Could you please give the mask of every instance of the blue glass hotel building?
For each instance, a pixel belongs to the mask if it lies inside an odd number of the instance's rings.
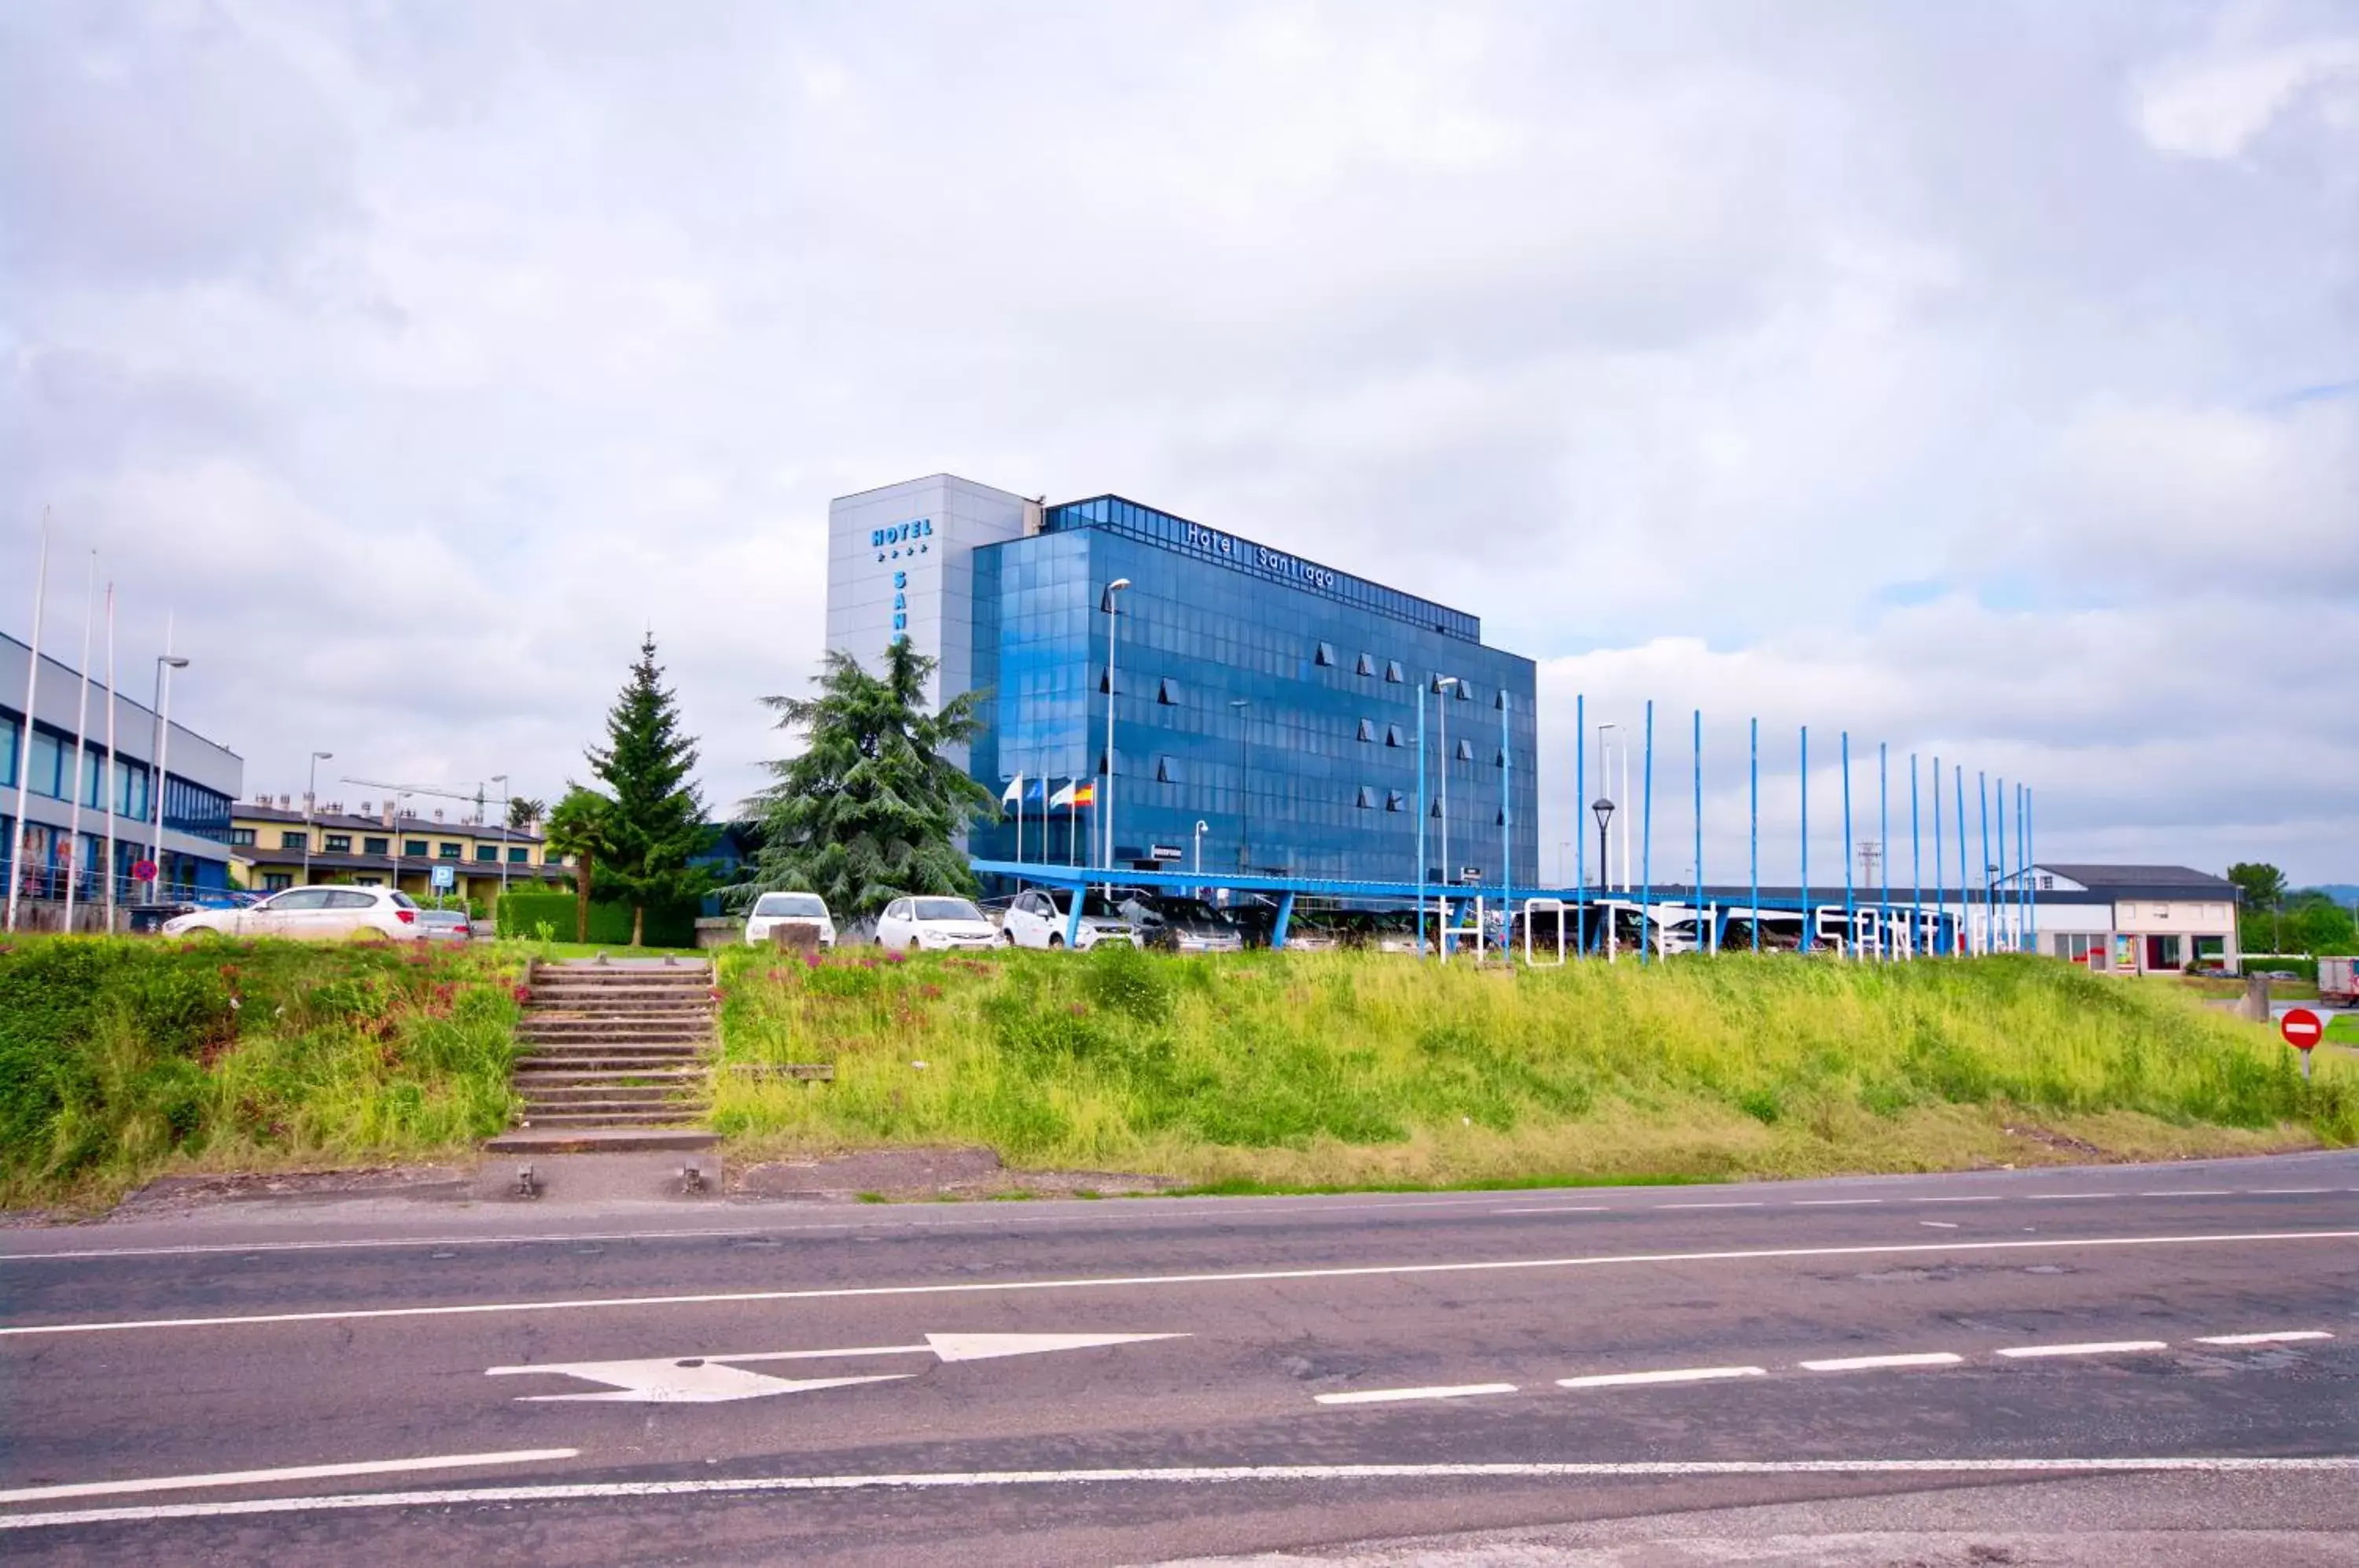
[[[1484,645],[1477,616],[1114,495],[1052,506],[944,474],[840,498],[832,505],[828,644],[872,664],[897,636],[940,662],[936,692],[979,691],[985,727],[966,761],[995,795],[1025,779],[1021,852],[1015,807],[969,838],[975,858],[1104,865],[1104,797],[1110,792],[1114,866],[1214,873],[1406,883],[1418,879],[1421,693],[1426,880],[1537,883],[1535,669],[1530,659]],[[1097,787],[1099,805],[1076,811],[1054,808],[1057,793],[1074,781]],[[1115,615],[1106,613],[1110,584],[1126,578]],[[1107,705],[1113,704],[1112,779],[1107,778]]]

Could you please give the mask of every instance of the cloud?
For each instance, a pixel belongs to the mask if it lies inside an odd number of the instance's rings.
[[[560,790],[651,625],[721,803],[741,798],[781,744],[756,697],[799,690],[821,653],[827,498],[940,469],[1060,499],[1111,489],[1478,612],[1492,639],[1545,661],[1548,843],[1571,820],[1570,695],[1708,710],[1710,757],[1724,762],[1748,713],[1782,738],[1802,721],[2038,780],[2054,851],[2214,862],[2262,853],[2310,877],[2359,867],[2359,737],[2329,691],[2359,640],[2359,402],[2317,392],[2351,382],[2359,268],[2348,29],[2328,6],[1848,10],[1284,3],[1167,7],[705,5],[690,27],[659,6],[334,8],[281,0],[127,0],[105,6],[0,8],[0,212],[1,419],[0,615],[18,625],[42,506],[123,584],[125,649],[160,644],[167,610],[194,664],[175,709],[246,754],[252,788],[291,790],[314,747],[364,777]],[[1710,813],[1724,856],[1734,775],[1717,775]]]

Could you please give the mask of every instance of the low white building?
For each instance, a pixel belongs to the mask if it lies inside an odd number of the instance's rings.
[[[2037,951],[2103,971],[2127,974],[2180,972],[2191,961],[2236,973],[2240,960],[2236,930],[2238,896],[2235,885],[2223,878],[2176,865],[2036,864],[2028,869]],[[2005,925],[2013,916],[2002,895],[2000,945],[2006,945]],[[1978,904],[1969,913],[1969,921],[1979,921],[1983,910]],[[2019,879],[2011,876],[2002,887],[2017,888]]]

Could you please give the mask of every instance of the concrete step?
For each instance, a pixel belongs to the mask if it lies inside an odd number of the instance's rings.
[[[648,1010],[619,1012],[574,1010],[527,1013],[520,1021],[521,1028],[544,1029],[559,1032],[580,1032],[604,1028],[667,1028],[698,1029],[710,1029],[714,1021],[712,1014],[703,1011]]]
[[[701,1084],[710,1077],[704,1069],[669,1066],[638,1070],[582,1069],[544,1069],[518,1072],[512,1082],[518,1092],[527,1094],[558,1088],[610,1084],[632,1086],[643,1084],[657,1087],[677,1084]]]
[[[536,1057],[520,1059],[515,1065],[514,1073],[519,1081],[540,1073],[580,1073],[591,1072],[627,1073],[669,1070],[688,1070],[699,1067],[702,1059],[697,1055],[611,1051],[562,1057]]]
[[[566,1112],[527,1116],[519,1127],[531,1130],[571,1128],[635,1127],[691,1127],[701,1112],[696,1107],[658,1106],[644,1112]]]
[[[505,1154],[556,1154],[660,1151],[694,1151],[712,1149],[720,1142],[719,1135],[699,1129],[623,1126],[570,1128],[539,1127],[512,1129],[484,1144],[487,1152]]]
[[[528,1041],[544,1041],[553,1044],[622,1040],[692,1043],[711,1040],[714,1032],[709,1025],[644,1024],[620,1021],[581,1027],[550,1027],[527,1023],[518,1028],[517,1038]]]
[[[679,1104],[681,1095],[691,1095],[701,1101],[705,1085],[700,1083],[636,1084],[609,1081],[586,1084],[560,1085],[519,1083],[514,1086],[529,1105],[582,1105],[591,1108],[604,1108],[603,1102]]]
[[[712,1010],[718,1005],[703,987],[653,993],[630,993],[570,989],[562,993],[535,992],[527,1003],[527,1011],[596,1009],[600,1010],[679,1009]]]

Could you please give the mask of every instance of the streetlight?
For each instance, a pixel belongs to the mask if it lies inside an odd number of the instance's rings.
[[[1195,824],[1193,834],[1193,873],[1201,877],[1201,839],[1209,825],[1204,820],[1199,819]]]
[[[499,897],[504,899],[507,892],[508,877],[510,822],[510,780],[508,775],[492,776],[491,781],[501,784],[501,815],[498,823],[500,865]],[[494,920],[495,936],[497,931],[497,912],[495,908]]]
[[[1114,713],[1116,700],[1115,657],[1119,611],[1116,594],[1131,587],[1131,580],[1118,577],[1108,583],[1102,599],[1102,609],[1109,615],[1105,770],[1105,788],[1102,809],[1104,845],[1103,866],[1110,873],[1113,864],[1114,841],[1112,784],[1114,774]],[[1112,893],[1109,880],[1106,892]]]
[[[1246,699],[1231,699],[1228,705],[1237,718],[1239,777],[1240,836],[1238,853],[1238,870],[1242,872],[1249,867],[1249,826],[1250,799],[1247,773],[1247,745],[1246,713],[1251,704]]]
[[[162,874],[161,840],[168,734],[169,670],[188,668],[190,661],[187,657],[165,654],[157,657],[156,694],[150,707],[154,715],[151,782],[152,836],[149,861],[158,867],[157,876],[149,877],[149,898],[152,903],[157,898],[157,884]]]
[[[302,886],[310,886],[311,850],[316,793],[316,768],[318,760],[332,759],[333,753],[314,750],[310,755],[310,773],[307,784],[302,874]]]
[[[1597,823],[1600,836],[1600,879],[1602,891],[1611,891],[1611,880],[1607,853],[1609,842],[1608,832],[1609,824],[1616,808],[1614,802],[1602,793],[1590,806]],[[1614,954],[1614,916],[1611,904],[1601,901],[1606,922],[1606,946],[1610,961]]]

